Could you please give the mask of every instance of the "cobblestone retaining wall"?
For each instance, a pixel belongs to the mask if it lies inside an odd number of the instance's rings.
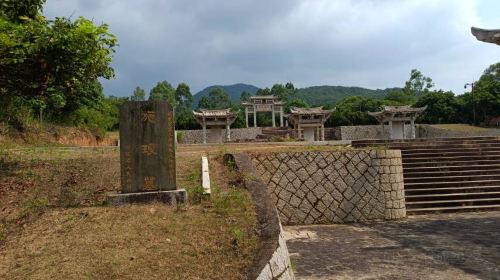
[[[237,168],[242,175],[245,186],[251,194],[254,203],[257,216],[257,224],[256,231],[260,240],[260,245],[253,261],[253,263],[248,272],[248,279],[267,280],[295,280],[294,275],[292,270],[288,251],[284,237],[278,214],[264,183],[259,179],[249,156],[245,154],[225,155],[226,161],[233,160]]]
[[[251,140],[256,139],[257,135],[262,134],[262,128],[259,127],[255,128],[250,128],[231,129],[231,141],[240,141]],[[203,144],[203,130],[183,130],[178,132],[178,144]],[[225,129],[221,129],[222,137],[219,139],[225,139],[225,135],[226,131]],[[183,137],[179,137],[180,134]],[[210,136],[208,140],[211,140]],[[214,136],[212,139],[216,139]]]
[[[353,150],[349,151],[295,152],[251,154],[252,161],[259,176],[265,183],[277,208],[282,223],[286,225],[294,225],[336,223],[365,221],[383,219],[389,220],[402,218],[406,216],[401,155],[400,150]]]

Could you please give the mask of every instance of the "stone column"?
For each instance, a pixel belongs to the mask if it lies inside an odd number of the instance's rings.
[[[416,138],[416,133],[415,133],[416,131],[414,119],[411,119],[411,137],[412,139]]]
[[[245,113],[246,127],[247,128],[249,127],[248,116],[248,108],[249,107],[245,106]]]
[[[207,138],[206,123],[205,118],[203,118],[202,128],[203,130],[203,144],[207,144]]]
[[[280,127],[283,127],[283,105],[281,105],[280,108]]]
[[[322,122],[321,129],[321,141],[325,141],[325,131],[324,122]]]
[[[274,105],[275,104],[271,105],[272,111],[272,127],[274,128],[276,126],[275,123],[275,109]]]
[[[228,122],[226,125],[226,140],[228,143],[231,139],[230,138],[230,126]]]
[[[321,141],[321,139],[320,135],[321,135],[320,131],[320,127],[317,127],[315,130],[315,141]]]
[[[393,139],[393,124],[392,120],[390,121],[389,122],[389,139]]]
[[[299,115],[297,123],[297,137],[299,141],[301,138],[301,116]]]
[[[254,116],[253,114],[254,120],[254,127],[257,127],[257,119],[256,115],[257,111],[256,112],[256,107],[254,104],[253,108],[253,112]]]

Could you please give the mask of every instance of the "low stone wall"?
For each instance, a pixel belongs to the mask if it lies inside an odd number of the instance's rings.
[[[255,256],[253,263],[248,272],[248,279],[267,280],[291,280],[295,279],[291,265],[288,251],[281,226],[278,214],[264,183],[259,179],[250,159],[247,155],[243,154],[225,155],[226,161],[234,161],[236,167],[242,175],[245,186],[251,194],[255,206],[257,217],[257,226],[256,231],[261,242],[258,251]]]
[[[341,140],[354,140],[375,139],[389,139],[390,134],[389,129],[390,128],[386,125],[383,130],[381,125],[366,125],[362,126],[340,126],[340,134]],[[411,130],[409,125],[405,125],[405,134],[408,138],[411,134]],[[417,128],[416,133],[416,137],[419,137],[418,130]]]
[[[255,128],[249,128],[231,129],[231,141],[240,141],[251,140],[256,139],[257,135],[262,134],[262,128],[259,127]],[[203,144],[203,130],[182,130],[178,132],[178,144]],[[225,139],[226,131],[225,129],[216,129],[217,133],[221,132],[222,137],[217,137],[208,135],[207,140],[208,143],[222,143],[222,139]],[[207,134],[210,134],[210,129],[208,129]]]
[[[460,131],[449,129],[440,128],[435,126],[425,124],[421,124],[417,126],[417,133],[420,138],[438,138],[457,137],[461,137],[484,136],[500,136],[500,129],[489,129],[470,131]]]
[[[252,160],[258,175],[266,184],[280,216],[281,221],[286,225],[298,225],[355,222],[384,219],[389,220],[402,218],[406,217],[401,154],[400,150],[349,150],[345,151],[295,152],[251,154]]]

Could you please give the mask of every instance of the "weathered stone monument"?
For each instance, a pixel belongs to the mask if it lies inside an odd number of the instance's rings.
[[[177,190],[176,181],[176,156],[174,116],[172,107],[166,101],[142,101],[140,102],[128,102],[120,108],[120,152],[121,174],[121,194],[110,195],[107,200],[111,204],[118,204],[150,201],[155,200],[171,204],[175,204],[186,201],[186,192],[182,189]]]

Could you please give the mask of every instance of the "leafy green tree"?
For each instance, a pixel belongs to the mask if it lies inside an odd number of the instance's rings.
[[[500,63],[495,64],[491,65],[485,70],[480,78],[474,85],[473,100],[472,99],[472,92],[471,97],[467,101],[475,104],[478,120],[480,122],[488,122],[490,118],[500,116]],[[472,108],[472,103],[468,105]]]
[[[137,86],[134,90],[133,94],[130,98],[131,101],[144,101],[145,99],[145,90]]]
[[[359,125],[368,125],[377,124],[377,120],[367,113],[379,110],[382,104],[381,100],[370,98],[358,96],[352,96],[344,99],[336,105],[336,111],[332,114],[331,118],[327,122],[327,126]]]
[[[231,102],[229,97],[227,93],[223,90],[220,88],[213,88],[215,89],[211,90],[208,96],[203,96],[200,100],[198,106],[198,108],[205,109],[226,109],[231,107]]]
[[[175,106],[176,102],[175,91],[171,84],[166,81],[161,81],[163,82],[158,82],[150,91],[149,100],[160,100],[167,101],[170,105]]]
[[[262,96],[271,95],[271,90],[269,88],[266,88],[262,89],[258,89],[256,93],[257,96]]]
[[[188,85],[184,83],[180,83],[177,87],[175,91],[175,96],[177,105],[175,110],[176,126],[177,129],[193,129],[198,127],[197,123],[193,116],[192,111],[193,97],[191,93]]]
[[[460,109],[460,105],[452,92],[448,91],[449,92],[439,91],[434,91],[426,93],[420,97],[418,101],[413,105],[416,107],[422,107],[427,106],[426,111],[419,118],[417,122],[428,123],[433,124],[450,123],[454,123],[459,120],[458,113]]]
[[[387,93],[387,94],[384,100],[383,99],[384,104],[394,106],[407,105],[411,105],[415,103],[416,102],[416,98],[414,95],[410,94],[406,91],[394,91]]]
[[[416,69],[412,69],[410,74],[410,78],[409,80],[405,82],[405,87],[403,88],[403,92],[409,95],[418,97],[430,91],[430,89],[434,87],[434,84],[431,78],[424,76],[420,71]]]
[[[250,100],[250,96],[251,98],[252,94],[246,91],[243,91],[240,96],[240,103],[245,102],[251,101]]]
[[[90,83],[94,83],[97,78],[104,78],[109,79],[114,77],[114,72],[110,65],[117,41],[116,37],[108,32],[108,26],[104,24],[97,26],[91,21],[81,17],[73,21],[62,17],[47,21],[41,14],[41,9],[44,2],[31,0],[26,1],[0,0],[0,58],[0,83],[1,93],[16,96],[26,105],[38,110],[41,117],[44,109],[54,107],[50,103],[57,100],[56,104],[74,104],[79,102],[66,100],[71,99],[88,98],[78,94]]]

